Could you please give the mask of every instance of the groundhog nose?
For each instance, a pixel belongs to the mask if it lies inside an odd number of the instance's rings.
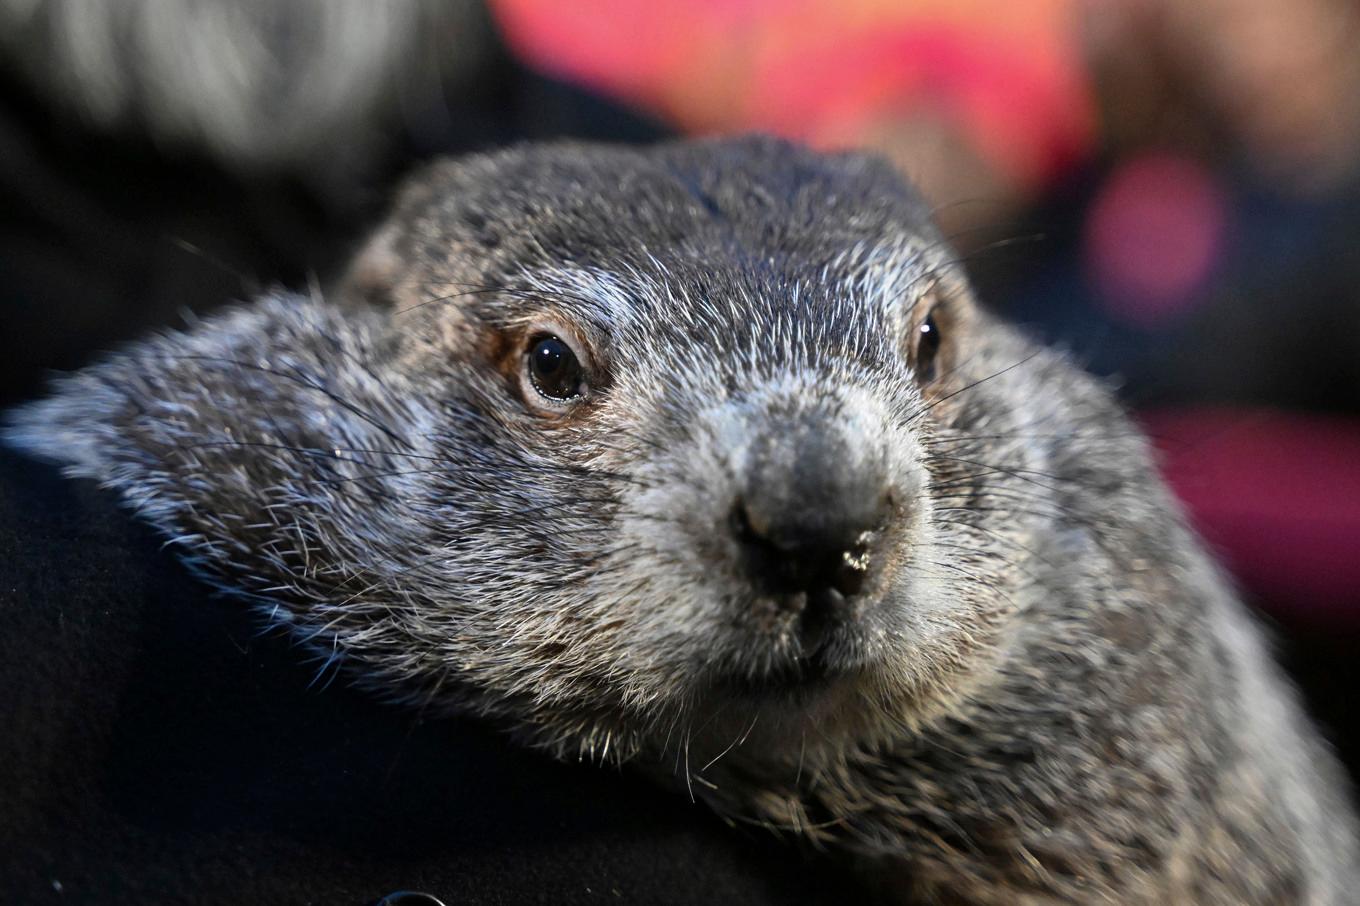
[[[873,417],[856,417],[848,406],[800,409],[798,401],[772,406],[754,429],[739,471],[728,523],[750,583],[759,594],[776,596],[813,618],[819,611],[833,615],[848,612],[839,606],[862,591],[871,572],[875,549],[896,507],[885,445],[863,428]]]
[[[731,513],[731,528],[741,548],[746,568],[754,583],[765,593],[780,595],[807,592],[809,604],[833,604],[862,591],[871,563],[876,532],[881,531],[892,508],[892,494],[880,485],[832,500],[798,502],[786,496],[745,496],[737,501]]]

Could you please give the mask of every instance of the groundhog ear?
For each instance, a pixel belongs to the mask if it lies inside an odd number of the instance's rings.
[[[396,250],[398,230],[389,223],[375,232],[363,245],[346,270],[334,294],[334,301],[342,305],[368,306],[386,310],[400,308],[403,293],[401,260]]]
[[[209,494],[217,476],[245,476],[267,488],[278,484],[275,450],[303,451],[292,464],[309,464],[311,452],[346,447],[368,449],[392,442],[402,419],[381,394],[391,383],[385,364],[385,332],[379,319],[344,312],[311,297],[274,294],[212,316],[184,331],[166,331],[132,344],[75,373],[54,380],[50,396],[10,412],[0,419],[0,440],[40,458],[62,463],[68,472],[122,487],[131,499],[165,500],[176,495]]]

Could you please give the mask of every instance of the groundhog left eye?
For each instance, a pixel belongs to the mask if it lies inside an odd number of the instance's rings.
[[[530,341],[526,365],[532,385],[538,393],[551,400],[566,401],[582,396],[584,387],[584,371],[576,355],[564,341],[553,335],[545,334],[535,337]]]
[[[917,378],[923,383],[933,382],[937,376],[937,361],[942,339],[933,311],[918,327],[915,342],[914,368]]]

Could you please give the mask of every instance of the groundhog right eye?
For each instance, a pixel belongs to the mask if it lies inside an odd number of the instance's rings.
[[[937,375],[937,362],[941,341],[941,334],[932,312],[917,329],[915,356],[915,367],[918,378],[924,383],[933,382]]]
[[[527,366],[531,383],[537,392],[550,400],[567,401],[582,396],[584,389],[584,371],[576,355],[564,341],[554,335],[541,335],[531,340],[527,358]]]

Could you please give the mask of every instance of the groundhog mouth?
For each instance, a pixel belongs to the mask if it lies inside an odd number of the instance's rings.
[[[731,675],[724,677],[715,683],[716,688],[723,693],[743,698],[762,700],[793,697],[802,699],[815,696],[846,676],[848,672],[832,664],[820,652],[809,656],[786,662],[758,675]]]
[[[792,631],[797,640],[790,646],[770,638],[755,642],[747,669],[729,669],[713,676],[712,685],[723,692],[745,697],[762,698],[795,696],[805,698],[838,683],[851,679],[870,666],[864,635],[863,616],[845,600],[838,600],[835,607],[824,604],[806,607],[799,613]],[[770,646],[761,652],[762,645]]]

